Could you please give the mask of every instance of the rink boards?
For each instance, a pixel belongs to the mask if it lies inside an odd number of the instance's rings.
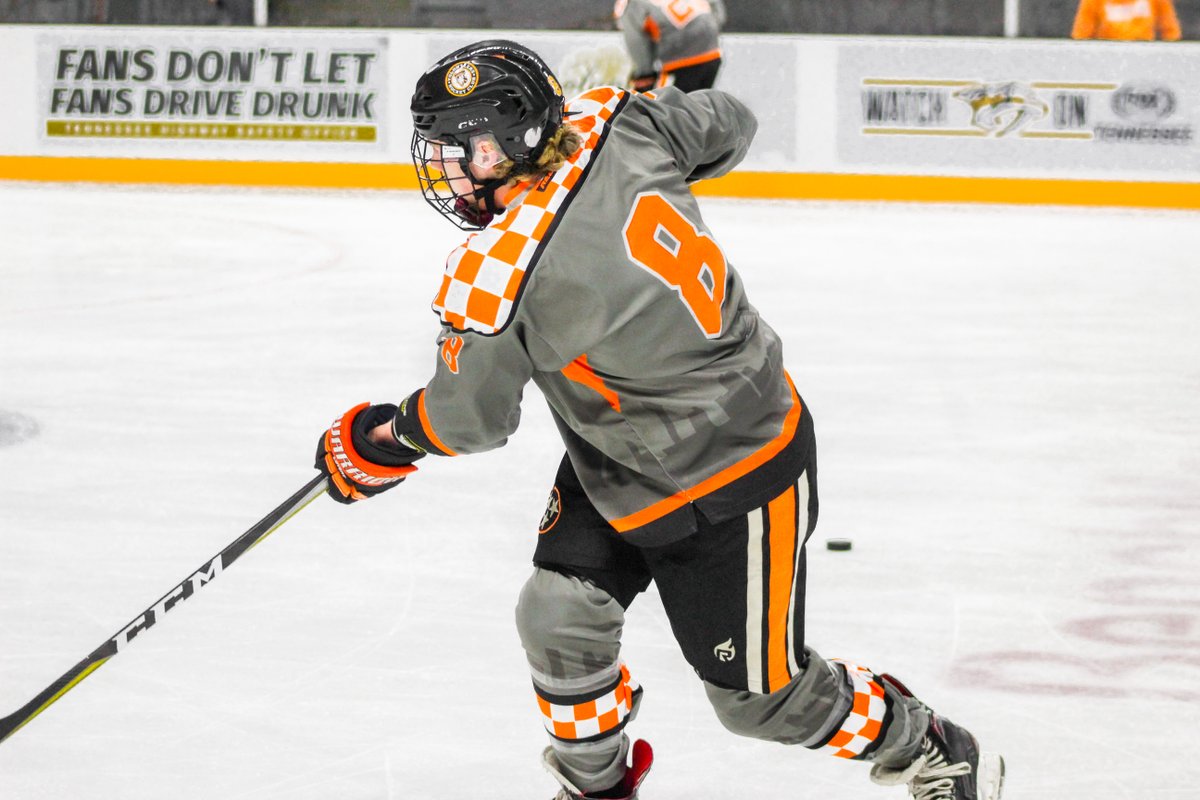
[[[1200,209],[1200,157],[1195,132],[1200,91],[1200,45],[1032,40],[726,35],[723,42],[727,61],[717,85],[738,95],[759,116],[759,135],[738,172],[696,187],[702,193],[732,197],[1025,203]],[[569,92],[622,80],[628,68],[617,34],[565,32],[0,26],[0,100],[7,120],[0,130],[0,180],[413,189],[408,102],[415,79],[430,62],[468,41],[499,36],[520,39],[544,54]]]

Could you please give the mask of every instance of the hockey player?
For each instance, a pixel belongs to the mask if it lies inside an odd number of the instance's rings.
[[[721,91],[639,93],[597,88],[566,104],[554,75],[537,55],[512,41],[485,41],[453,52],[420,77],[412,100],[414,157],[424,198],[441,214],[474,234],[450,254],[433,307],[442,322],[436,373],[397,406],[360,404],[337,419],[321,439],[316,460],[335,498],[349,504],[402,482],[422,456],[451,457],[500,447],[518,426],[523,386],[533,380],[547,400],[566,448],[537,536],[533,572],[521,592],[515,616],[550,743],[542,760],[561,785],[557,799],[634,798],[653,758],[649,745],[626,736],[643,693],[619,654],[625,612],[652,580],[656,582],[678,644],[700,678],[719,719],[730,731],[872,763],[871,777],[884,785],[906,783],[920,800],[997,800],[1004,766],[998,757],[983,756],[972,734],[929,709],[894,678],[858,664],[826,660],[804,644],[805,544],[818,518],[816,460],[811,416],[784,369],[781,340],[749,303],[739,275],[707,229],[688,184],[727,173],[743,158],[755,133],[754,117],[744,105]]]
[[[722,0],[616,0],[614,15],[633,63],[629,86],[637,91],[645,91],[673,84],[685,92],[713,87],[721,64],[719,34],[727,16]]]

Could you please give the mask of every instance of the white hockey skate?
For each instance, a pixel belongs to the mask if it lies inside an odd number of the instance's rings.
[[[553,800],[637,800],[637,790],[652,765],[653,753],[651,746],[643,740],[636,740],[631,749],[631,761],[622,780],[614,787],[601,793],[587,793],[578,789],[564,775],[552,747],[548,747],[544,750],[542,758],[543,766],[563,786]]]
[[[878,764],[872,767],[870,777],[875,783],[887,786],[907,784],[914,800],[1000,800],[1004,776],[1004,761],[1000,755],[981,753],[976,739],[969,731],[934,713],[922,746],[923,752],[912,764],[902,769],[890,769]]]

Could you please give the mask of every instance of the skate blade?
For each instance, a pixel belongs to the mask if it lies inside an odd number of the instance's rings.
[[[1005,773],[1005,766],[1004,759],[998,754],[981,753],[977,774],[978,800],[1000,800],[1003,788]]]

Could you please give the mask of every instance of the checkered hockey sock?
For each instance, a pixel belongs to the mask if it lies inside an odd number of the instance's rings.
[[[822,751],[840,758],[859,760],[868,759],[884,739],[891,712],[891,701],[887,696],[881,679],[867,668],[839,659],[832,659],[831,663],[841,668],[851,694],[851,705],[838,725],[821,741],[808,745],[812,749]]]
[[[534,687],[547,732],[553,741],[542,762],[577,797],[593,797],[590,793],[618,786],[628,770],[626,758],[631,745],[623,729],[634,718],[643,690],[631,677],[626,666],[618,662],[585,680],[560,681],[535,674]],[[592,688],[580,689],[581,684]]]

